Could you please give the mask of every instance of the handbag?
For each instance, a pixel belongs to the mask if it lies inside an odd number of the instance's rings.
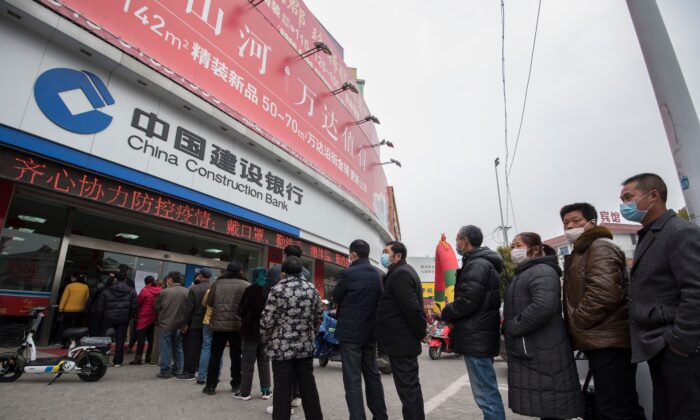
[[[585,413],[583,417],[584,420],[598,420],[599,416],[597,408],[596,397],[594,391],[589,389],[589,385],[593,375],[593,371],[589,368],[586,379],[582,388],[582,391],[584,399],[585,409]]]

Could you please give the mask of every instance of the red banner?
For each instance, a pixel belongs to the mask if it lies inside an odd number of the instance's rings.
[[[356,124],[369,114],[360,96],[348,91],[333,95],[332,91],[350,78],[340,56],[328,58],[329,64],[320,65],[322,52],[306,59],[299,58],[299,45],[292,47],[289,35],[285,38],[263,13],[272,3],[261,5],[260,11],[245,0],[121,0],[102,1],[79,0],[42,0],[43,4],[75,22],[183,86],[245,124],[357,197],[375,214],[385,215],[385,209],[375,208],[375,203],[385,203],[386,179],[375,150],[367,146],[378,141],[372,122]],[[299,1],[278,0],[287,5],[293,3],[305,11]],[[314,43],[310,41],[300,44],[304,47]]]
[[[44,297],[24,296],[17,295],[3,294],[0,291],[0,316],[26,316],[30,314],[32,307],[48,306],[49,302],[49,296]]]

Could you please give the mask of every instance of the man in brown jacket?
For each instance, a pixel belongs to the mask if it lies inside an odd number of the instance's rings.
[[[629,274],[625,254],[612,240],[612,233],[605,227],[596,225],[596,209],[588,203],[574,203],[563,207],[560,212],[566,237],[573,246],[573,252],[565,258],[564,288],[564,315],[574,350],[584,351],[594,378],[597,407],[601,419],[645,419],[644,410],[639,406],[636,388],[636,364],[631,364],[630,337],[628,307]]]
[[[157,377],[165,379],[182,373],[184,360],[180,328],[185,324],[184,313],[187,300],[188,290],[182,286],[183,280],[182,274],[178,272],[170,272],[165,279],[167,287],[157,295],[154,306],[158,316],[158,326],[160,330],[159,338],[160,360],[160,371]],[[171,367],[171,357],[174,357],[174,368]]]
[[[238,392],[241,382],[241,338],[240,334],[241,320],[238,314],[238,308],[242,296],[245,290],[250,284],[245,278],[243,265],[239,262],[233,262],[228,265],[227,269],[210,288],[206,303],[212,310],[209,327],[213,331],[210,357],[207,372],[206,382],[203,392],[209,395],[214,395],[220,372],[220,363],[226,344],[229,344],[231,363],[231,380],[232,392]]]

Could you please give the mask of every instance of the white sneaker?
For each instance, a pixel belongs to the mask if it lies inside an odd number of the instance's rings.
[[[273,413],[273,406],[268,406],[265,411],[269,414],[272,415]],[[294,415],[294,411],[292,408],[289,414]]]
[[[301,398],[294,398],[291,403],[291,406],[294,407],[299,407],[302,405],[302,401]]]

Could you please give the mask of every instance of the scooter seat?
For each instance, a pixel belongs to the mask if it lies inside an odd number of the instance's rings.
[[[63,338],[70,339],[79,339],[88,335],[89,331],[88,328],[84,327],[73,327],[75,328],[70,328],[66,329],[63,333]]]
[[[112,342],[110,337],[84,337],[80,339],[80,344],[84,346],[107,347],[111,347]]]

